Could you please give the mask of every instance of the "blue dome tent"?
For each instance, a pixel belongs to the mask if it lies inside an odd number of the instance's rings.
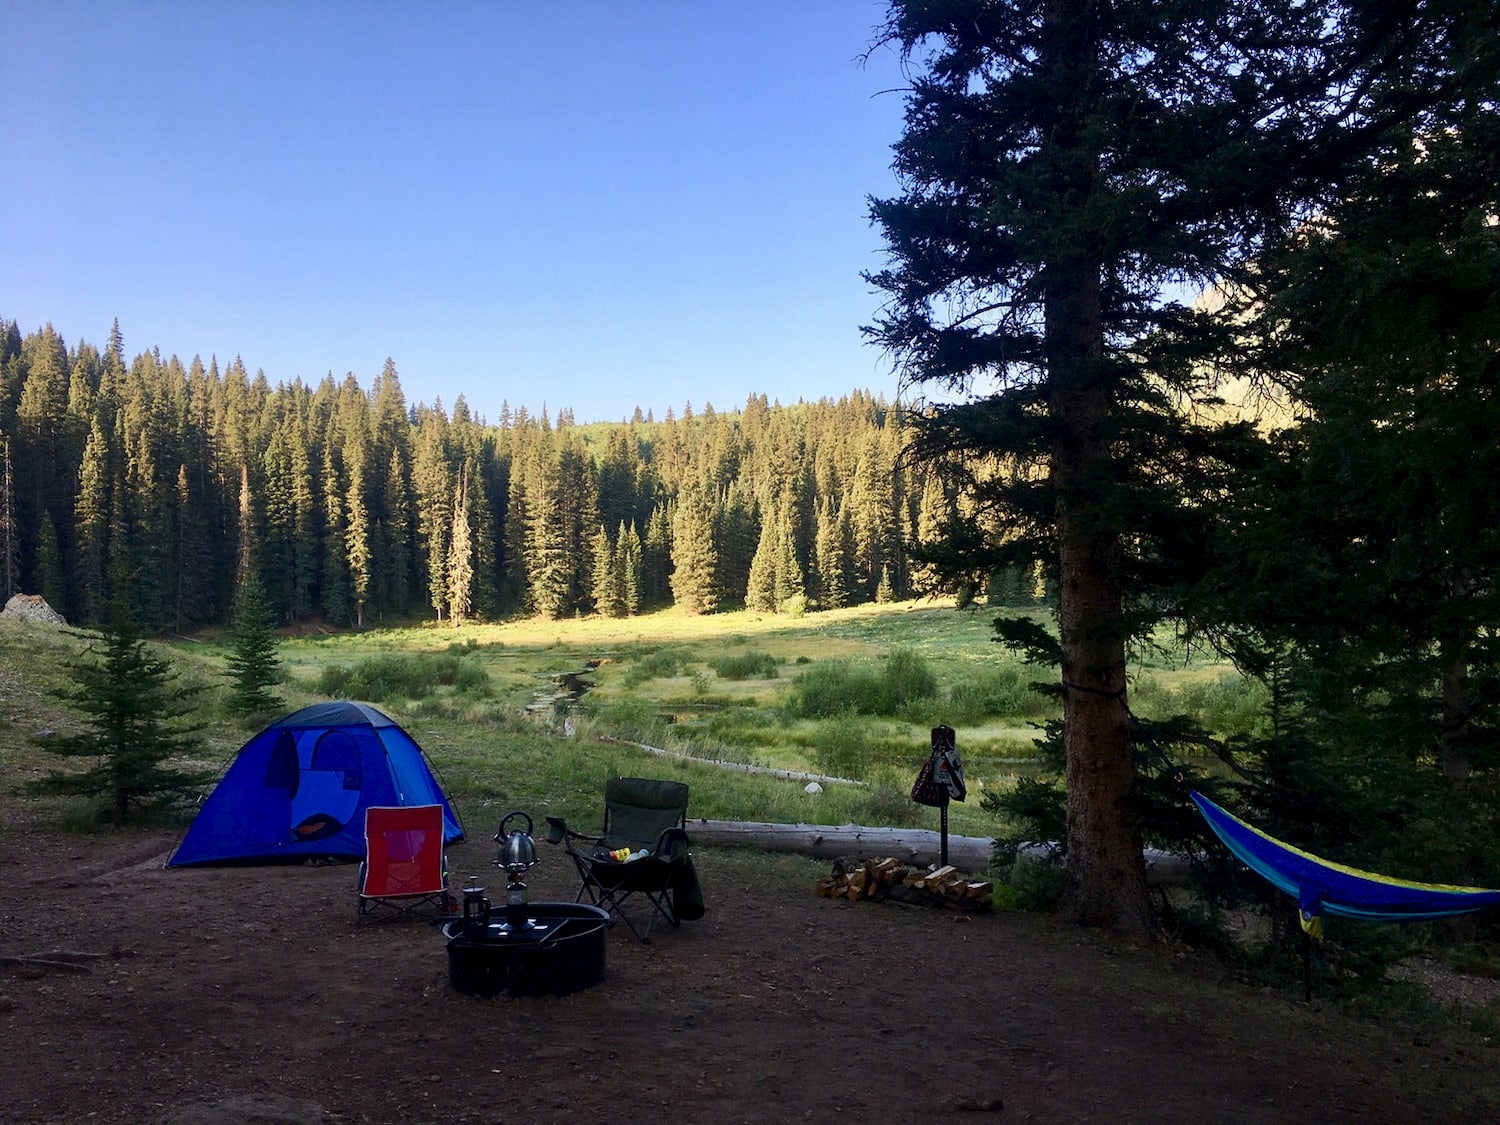
[[[463,828],[417,743],[393,720],[368,704],[340,701],[311,705],[275,721],[243,745],[201,809],[166,865],[294,861],[317,857],[364,858],[364,814],[368,806],[442,805],[445,843],[463,839]]]

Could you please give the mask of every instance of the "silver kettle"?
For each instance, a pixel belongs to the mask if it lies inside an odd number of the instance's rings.
[[[499,846],[496,865],[505,869],[513,878],[523,873],[538,862],[532,836],[533,822],[529,815],[521,810],[514,810],[504,817],[494,838]],[[506,827],[515,817],[521,817],[525,822],[525,829],[512,830],[507,834]]]

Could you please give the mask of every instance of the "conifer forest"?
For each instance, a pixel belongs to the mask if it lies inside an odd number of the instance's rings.
[[[236,359],[225,367],[146,350],[127,358],[118,322],[103,346],[68,342],[50,325],[24,335],[15,322],[0,320],[0,540],[4,593],[39,593],[74,624],[98,624],[115,589],[126,591],[132,616],[147,628],[170,633],[225,622],[244,578],[258,575],[281,623],[363,627],[419,619],[457,622],[527,613],[557,618],[592,613],[623,616],[673,603],[694,614],[741,608],[793,612],[908,596],[916,579],[903,547],[939,496],[901,462],[897,412],[868,393],[782,406],[752,394],[735,413],[717,413],[710,404],[608,424],[577,425],[566,408],[553,418],[504,407],[493,423],[470,412],[461,394],[451,406],[407,402],[392,360],[366,388],[354,376],[274,385]]]

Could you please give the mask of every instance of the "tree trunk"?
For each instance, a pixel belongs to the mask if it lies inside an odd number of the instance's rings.
[[[1051,477],[1057,498],[1059,582],[1067,796],[1067,889],[1064,910],[1079,923],[1143,937],[1155,928],[1141,861],[1141,840],[1129,806],[1135,771],[1125,709],[1125,632],[1121,570],[1122,534],[1106,491],[1114,484],[1106,426],[1113,404],[1100,324],[1100,270],[1086,261],[1073,268],[1056,270],[1047,305],[1050,405],[1056,428],[1051,460]]]
[[[1043,269],[1044,341],[1050,417],[1054,426],[1049,473],[1056,500],[1067,793],[1065,912],[1077,922],[1143,938],[1155,929],[1147,894],[1139,833],[1129,806],[1134,768],[1125,709],[1125,627],[1123,618],[1122,529],[1111,489],[1116,485],[1108,430],[1119,373],[1104,353],[1101,251],[1080,220],[1095,189],[1101,161],[1089,125],[1090,100],[1101,69],[1089,0],[1052,0],[1047,15],[1051,33],[1044,65],[1059,83],[1059,104],[1046,141],[1059,234],[1071,228]]]

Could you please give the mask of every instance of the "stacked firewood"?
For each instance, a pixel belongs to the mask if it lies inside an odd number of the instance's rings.
[[[850,901],[885,900],[972,912],[989,909],[992,904],[992,882],[974,878],[950,865],[933,865],[920,869],[909,867],[894,857],[861,861],[834,860],[831,875],[814,883],[815,893],[821,897],[846,899]]]

